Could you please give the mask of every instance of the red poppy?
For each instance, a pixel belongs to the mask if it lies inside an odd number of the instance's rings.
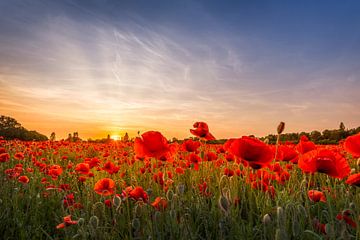
[[[138,158],[150,157],[154,157],[159,159],[166,158],[167,158],[170,152],[170,147],[167,140],[160,132],[154,131],[148,131],[141,135],[142,136],[140,139],[138,136],[135,140],[134,145],[134,149],[135,153]]]
[[[25,184],[29,183],[30,180],[29,179],[27,176],[20,176],[18,179],[18,181]]]
[[[5,162],[9,161],[10,157],[11,156],[7,153],[1,153],[0,156],[0,162]]]
[[[106,171],[110,174],[114,174],[117,173],[120,169],[120,167],[115,165],[113,162],[109,161],[107,161],[104,165],[102,169]]]
[[[337,152],[332,151],[327,149],[320,149],[316,150],[313,150],[301,156],[300,157],[298,165],[304,172],[308,173],[312,173],[317,172],[324,173],[332,177],[338,178],[342,179],[350,173],[350,168],[346,160],[342,155]]]
[[[205,161],[213,161],[217,160],[217,156],[218,157],[216,153],[212,152],[207,152],[205,155]]]
[[[204,122],[195,122],[193,125],[193,127],[196,129],[190,129],[190,132],[194,135],[200,138],[203,138],[207,140],[215,140],[215,138],[209,131],[208,125]]]
[[[189,139],[185,141],[184,141],[182,145],[182,146],[184,150],[184,151],[191,152],[196,152],[197,150],[200,146],[200,142],[196,141],[191,140],[193,139]]]
[[[349,225],[354,228],[358,227],[357,226],[357,224],[351,217],[351,212],[350,210],[346,210],[341,213],[340,213],[335,217],[339,220],[342,220],[346,222]]]
[[[106,196],[114,194],[115,188],[116,188],[115,183],[112,179],[108,178],[104,178],[98,181],[97,181],[94,187],[95,192],[101,195]]]
[[[195,153],[191,153],[188,157],[190,163],[193,164],[194,168],[194,170],[197,170],[195,171],[199,170],[199,163],[201,162],[201,158],[196,154]]]
[[[352,136],[347,137],[345,141],[344,146],[345,150],[350,153],[355,157],[360,157],[360,133],[357,134]]]
[[[305,153],[310,151],[316,149],[316,145],[312,142],[308,140],[308,138],[304,135],[302,135],[298,144],[296,147],[297,151],[302,154],[306,154]]]
[[[6,149],[2,147],[0,147],[0,154],[5,153],[6,153]]]
[[[289,161],[293,163],[297,163],[298,161],[298,154],[293,147],[291,147],[287,145],[279,145],[278,150],[277,160],[282,161],[284,161],[289,162]]]
[[[229,150],[233,154],[243,160],[248,162],[251,167],[255,169],[259,169],[265,166],[271,162],[274,158],[274,154],[268,145],[261,141],[255,138],[244,136],[242,138],[234,140],[231,145]]]
[[[129,192],[129,196],[134,199],[136,200],[140,200],[141,199],[145,202],[149,201],[148,200],[148,196],[146,192],[144,191],[142,187],[138,186],[139,187],[136,187]]]
[[[60,176],[63,170],[62,170],[61,166],[57,165],[53,165],[48,169],[48,173],[47,174],[53,178],[54,179],[55,179],[59,176]]]
[[[156,209],[160,211],[161,210],[165,210],[167,208],[167,204],[168,204],[166,200],[166,199],[159,197],[157,197],[151,205]]]
[[[350,175],[347,180],[346,182],[347,184],[356,186],[360,187],[360,173],[355,174],[351,175]]]
[[[88,175],[90,170],[89,164],[85,163],[80,163],[76,165],[75,170],[76,171],[81,174],[84,175]]]
[[[77,221],[75,221],[71,219],[71,215],[67,215],[69,216],[65,216],[63,219],[63,223],[58,224],[56,227],[57,229],[61,229],[67,227],[65,226],[75,225],[79,222]]]
[[[75,202],[74,198],[74,194],[72,193],[67,195],[66,195],[63,200],[63,204],[65,207],[69,207],[73,205]]]
[[[24,159],[24,154],[21,152],[19,152],[15,154],[14,157],[15,159],[20,160]]]
[[[320,202],[318,201],[325,202],[326,202],[326,197],[323,192],[315,190],[309,190],[308,192],[308,196],[311,201],[316,202]]]
[[[226,168],[224,170],[224,175],[229,176],[227,177],[232,177],[234,175],[234,171],[232,169]]]

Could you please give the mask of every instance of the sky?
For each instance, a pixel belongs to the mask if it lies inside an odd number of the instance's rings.
[[[334,1],[330,0],[304,1],[257,0],[227,1],[193,0],[171,1],[103,0],[93,1],[1,0],[0,5],[0,114],[13,117],[29,130],[36,130],[48,136],[54,131],[59,139],[76,130],[81,138],[101,138],[109,135],[123,135],[126,131],[132,136],[150,130],[160,131],[167,137],[185,138],[191,136],[189,130],[196,121],[206,121],[213,135],[218,138],[238,137],[251,134],[262,136],[275,132],[280,120],[286,123],[285,132],[297,132],[338,128],[341,121],[349,128],[360,126],[360,1],[354,0]]]

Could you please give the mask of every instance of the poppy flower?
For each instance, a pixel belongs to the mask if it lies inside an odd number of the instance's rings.
[[[15,159],[20,160],[24,159],[24,154],[21,152],[19,152],[15,154],[14,157]]]
[[[318,201],[325,202],[326,202],[326,197],[323,192],[315,190],[309,190],[308,192],[308,196],[311,201],[316,202],[320,202]]]
[[[94,187],[95,192],[101,195],[106,196],[114,194],[115,188],[116,188],[115,183],[112,179],[108,178],[104,178],[98,181],[97,181]]]
[[[18,181],[24,184],[30,183],[28,182],[30,181],[29,178],[27,176],[20,176],[18,179]]]
[[[309,173],[313,173],[317,172],[324,173],[332,177],[342,179],[350,173],[350,168],[346,160],[342,155],[337,152],[331,150],[325,149],[319,149],[317,150],[313,150],[301,156],[300,156],[298,165],[304,172]]]
[[[197,150],[200,146],[200,142],[196,141],[191,140],[193,139],[189,139],[185,141],[184,141],[182,145],[182,146],[184,150],[184,151],[191,152],[196,152]]]
[[[136,200],[140,200],[141,199],[145,202],[149,201],[148,200],[148,196],[146,192],[144,191],[142,187],[138,186],[139,187],[136,187],[129,192],[129,196],[134,199]]]
[[[346,181],[347,184],[356,186],[360,187],[360,173],[358,173],[356,174],[350,175]]]
[[[205,155],[205,160],[208,161],[213,161],[217,160],[217,156],[218,157],[216,153],[212,152],[207,152]]]
[[[207,140],[215,140],[215,138],[209,131],[208,125],[204,122],[195,122],[193,125],[193,127],[196,129],[190,129],[190,132],[194,135],[200,138],[203,138]]]
[[[90,169],[89,164],[85,163],[80,163],[76,165],[75,170],[76,171],[80,174],[85,175],[89,174]]]
[[[157,197],[151,205],[152,206],[159,211],[161,210],[165,210],[167,208],[167,204],[168,204],[166,200],[164,198],[158,197]]]
[[[60,176],[63,170],[62,170],[61,166],[57,165],[53,165],[51,166],[50,166],[47,172],[47,174],[53,178],[54,179],[55,179],[59,176]]]
[[[243,160],[249,163],[250,166],[255,169],[259,169],[269,164],[273,160],[274,156],[273,152],[268,145],[261,141],[255,138],[244,136],[242,138],[234,140],[231,145],[229,149],[231,153]]]
[[[292,147],[285,145],[279,145],[278,147],[278,151],[277,160],[282,161],[291,162],[296,164],[298,161],[298,154],[293,147]]]
[[[347,137],[344,143],[344,147],[346,151],[350,153],[355,157],[360,157],[360,133],[357,134],[352,136]]]
[[[7,153],[1,153],[0,156],[0,162],[5,162],[9,161],[10,157],[11,156]]]
[[[226,168],[224,170],[224,175],[229,176],[227,177],[232,177],[234,175],[234,171],[232,169]]]
[[[106,171],[110,174],[114,174],[117,173],[120,169],[120,167],[115,165],[113,162],[109,161],[107,161],[104,165],[102,169]]]
[[[61,229],[71,225],[75,225],[78,224],[78,221],[75,221],[71,219],[71,215],[67,215],[69,216],[65,216],[63,219],[63,222],[57,225],[56,228],[57,229]]]
[[[167,140],[160,132],[154,131],[149,131],[142,134],[140,139],[138,136],[135,140],[134,145],[134,149],[135,153],[138,158],[153,157],[159,159],[168,157],[168,156],[170,152],[170,147]]]
[[[339,213],[336,217],[337,219],[341,221],[342,220],[344,221],[349,225],[354,228],[358,227],[357,226],[357,224],[351,217],[351,212],[350,210],[346,210],[341,213]]]
[[[299,153],[304,154],[307,152],[311,151],[315,149],[316,149],[316,145],[312,142],[308,140],[308,138],[304,135],[302,135],[299,142],[296,147],[296,149]]]

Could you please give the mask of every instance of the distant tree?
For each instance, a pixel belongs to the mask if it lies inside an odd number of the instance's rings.
[[[321,132],[314,130],[316,131],[312,131],[310,134],[310,140],[314,142],[316,142],[320,140],[321,140],[322,135]]]
[[[34,140],[39,141],[47,140],[48,139],[46,136],[39,133],[35,131],[29,131],[23,127],[15,119],[7,116],[0,116],[0,136],[2,136],[6,139],[17,139],[21,140],[30,141]]]
[[[339,126],[339,129],[343,131],[345,131],[345,126],[343,122],[341,122]]]
[[[73,138],[70,132],[68,135],[68,138],[65,140],[71,142],[73,141]]]
[[[7,116],[1,115],[0,120],[0,129],[3,130],[10,129],[14,129],[21,128],[21,124],[19,123],[13,118]]]
[[[55,132],[52,132],[50,136],[50,141],[55,141],[56,139],[56,137]]]

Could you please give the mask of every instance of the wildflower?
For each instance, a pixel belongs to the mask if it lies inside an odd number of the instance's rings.
[[[116,188],[115,183],[112,179],[108,178],[104,178],[98,181],[97,181],[94,187],[95,192],[101,195],[106,196],[114,194],[115,188]]]
[[[84,175],[88,175],[90,170],[89,164],[85,163],[80,163],[75,166],[75,171],[79,173],[80,174]]]
[[[204,122],[195,122],[193,125],[193,127],[196,129],[190,129],[190,132],[194,135],[198,137],[203,138],[207,140],[215,140],[215,138],[209,131],[208,125]]]
[[[326,149],[319,149],[313,150],[308,152],[300,157],[298,165],[304,172],[311,173],[317,172],[324,173],[332,177],[338,178],[342,179],[350,173],[350,168],[345,158],[340,154],[334,151]]]
[[[346,151],[350,153],[355,157],[360,157],[360,133],[357,134],[352,136],[347,137],[344,143],[344,147]]]
[[[297,151],[302,154],[306,154],[305,153],[313,150],[316,149],[316,145],[312,142],[308,140],[308,138],[304,135],[302,135],[298,144],[296,147]]]
[[[196,141],[191,140],[193,139],[189,139],[185,141],[184,141],[182,145],[182,146],[184,150],[184,151],[191,152],[197,152],[197,150],[200,146],[200,142]]]
[[[5,162],[9,161],[10,157],[11,156],[7,153],[1,153],[0,156],[0,162]]]
[[[30,181],[29,178],[27,176],[20,176],[18,179],[18,181],[24,184],[30,183],[28,182]]]
[[[243,136],[242,138],[234,140],[230,147],[230,152],[241,159],[249,163],[250,166],[255,169],[258,169],[263,167],[270,163],[273,159],[274,155],[273,151],[266,144],[259,140],[251,137]]]
[[[326,198],[323,192],[315,190],[309,190],[308,192],[308,196],[311,201],[316,202],[320,202],[318,201],[325,202],[326,202]]]
[[[335,217],[339,220],[343,220],[344,221],[353,228],[356,228],[357,227],[357,223],[351,218],[351,210],[346,210],[341,213],[340,213]]]
[[[20,160],[24,159],[24,154],[21,152],[19,152],[15,154],[14,157],[15,159]]]
[[[69,216],[65,216],[63,219],[63,222],[57,225],[56,228],[57,229],[61,229],[71,225],[75,225],[78,224],[78,221],[75,221],[71,219],[71,215],[67,215]]]
[[[135,200],[139,200],[141,199],[145,202],[149,201],[148,200],[148,196],[146,192],[144,191],[142,187],[138,186],[139,187],[136,187],[129,192],[129,196]]]
[[[160,132],[154,131],[148,131],[141,135],[141,138],[137,137],[135,140],[134,145],[134,149],[135,153],[138,158],[151,157],[157,158],[160,159],[168,157],[170,153],[170,147],[168,144],[167,140]]]
[[[167,208],[167,204],[168,204],[166,200],[166,199],[159,197],[158,196],[152,204],[151,202],[151,206],[152,206],[156,209],[160,211],[161,210],[165,210]]]
[[[351,175],[350,175],[347,180],[346,182],[347,184],[356,186],[360,187],[360,173],[355,174]]]

